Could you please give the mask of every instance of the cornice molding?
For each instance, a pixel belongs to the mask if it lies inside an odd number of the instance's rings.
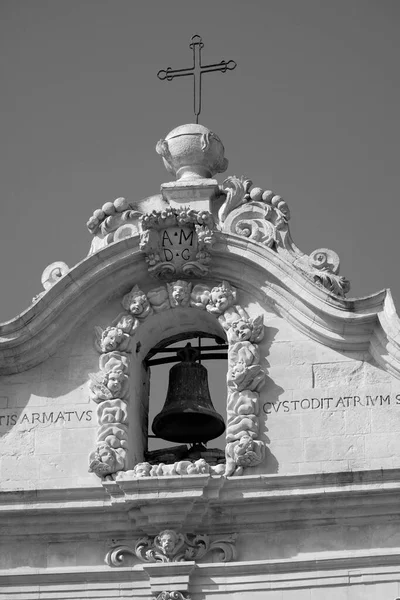
[[[343,586],[394,581],[398,582],[400,570],[399,563],[400,555],[397,550],[369,551],[353,550],[349,553],[325,552],[323,556],[274,560],[242,561],[227,563],[214,563],[196,564],[191,575],[190,586],[191,593],[203,593],[210,589],[210,580],[213,592],[220,589],[226,593],[242,591],[256,592],[262,590],[310,588],[326,588],[334,586]],[[47,598],[58,599],[61,590],[65,595],[70,585],[72,594],[76,594],[76,586],[82,585],[85,591],[98,591],[98,583],[105,584],[110,595],[119,590],[122,581],[125,591],[146,599],[150,591],[151,578],[141,563],[130,567],[120,567],[90,566],[70,568],[32,569],[27,568],[4,570],[0,572],[0,584],[5,592],[8,587],[23,586],[25,598],[37,599],[38,585]],[[157,581],[162,585],[162,577]]]
[[[243,533],[273,530],[280,527],[298,528],[315,526],[370,524],[372,519],[376,522],[400,517],[400,469],[284,476],[276,475],[254,475],[228,478],[205,475],[193,475],[177,477],[144,478],[102,483],[105,489],[99,487],[95,493],[94,488],[43,490],[34,499],[31,492],[0,492],[0,527],[3,536],[23,537],[29,535],[38,538],[52,534],[70,539],[82,539],[89,533],[101,538],[116,537],[120,540],[129,539],[136,535],[155,535],[165,528],[175,528],[181,531],[199,531],[206,534]],[[102,524],[100,532],[98,526],[100,515]]]
[[[213,246],[210,279],[227,279],[240,290],[245,290],[261,303],[272,307],[278,314],[312,339],[340,351],[369,351],[377,362],[396,377],[400,377],[400,321],[396,313],[389,289],[364,298],[348,299],[334,295],[312,281],[270,248],[259,243],[236,235],[219,233]],[[35,366],[53,354],[68,332],[86,319],[89,312],[112,296],[122,295],[135,283],[151,283],[143,255],[139,249],[139,235],[109,245],[84,259],[55,283],[36,303],[13,320],[0,325],[0,374],[5,375],[20,372]]]

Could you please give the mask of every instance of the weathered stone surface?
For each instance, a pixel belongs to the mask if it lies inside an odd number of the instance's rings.
[[[95,211],[87,224],[94,237],[91,255],[74,267],[52,264],[44,277],[45,291],[27,311],[0,328],[0,599],[157,597],[164,591],[195,599],[356,600],[399,596],[400,548],[400,459],[398,435],[400,427],[400,324],[387,290],[363,299],[345,300],[349,282],[338,274],[338,255],[324,248],[304,256],[290,239],[288,205],[279,195],[253,185],[245,178],[229,177],[221,186],[211,177],[226,166],[221,141],[199,125],[172,132],[158,149],[178,181],[163,183],[160,194],[134,203],[120,197]],[[163,340],[199,331],[228,341],[228,361],[220,363],[228,379],[222,392],[227,406],[226,464],[209,465],[204,459],[151,465],[145,461],[151,377],[144,362],[150,350]],[[154,226],[183,238],[199,271],[185,271],[182,255],[175,261],[174,275],[166,253],[163,267],[166,283],[154,282],[159,245],[142,235]],[[186,570],[177,566],[179,553],[152,542],[166,530],[178,549],[180,539],[190,540],[185,549]],[[147,564],[146,550],[154,551],[153,556],[167,562]],[[120,560],[127,554],[133,563],[127,568]],[[230,563],[221,564],[230,551]]]

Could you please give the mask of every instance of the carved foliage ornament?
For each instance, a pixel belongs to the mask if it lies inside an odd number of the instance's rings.
[[[186,534],[178,533],[170,529],[161,532],[153,538],[148,536],[140,538],[132,547],[114,542],[113,547],[106,555],[105,562],[110,566],[120,566],[124,563],[125,555],[134,556],[143,562],[154,563],[165,563],[191,561],[197,561],[210,552],[218,552],[218,559],[223,562],[228,562],[236,559],[235,535],[228,536],[220,539],[211,540],[210,536],[203,534]]]
[[[350,282],[344,277],[339,275],[340,260],[338,255],[330,249],[322,248],[311,253],[308,258],[308,263],[313,280],[335,294],[343,297],[350,289]]]
[[[189,281],[178,280],[152,289],[146,294],[135,285],[122,299],[123,312],[105,330],[95,327],[95,345],[100,355],[99,363],[100,371],[90,375],[90,398],[98,404],[97,412],[98,420],[97,448],[91,453],[89,470],[102,477],[122,479],[174,475],[241,475],[244,468],[258,465],[265,457],[265,443],[259,439],[259,393],[265,379],[265,372],[262,367],[258,345],[263,338],[264,328],[262,316],[251,318],[237,302],[237,291],[226,280],[211,288],[203,284],[192,285]],[[227,391],[226,464],[209,465],[204,459],[178,461],[172,464],[151,464],[147,462],[138,463],[133,470],[124,472],[126,455],[128,447],[128,428],[127,403],[129,399],[129,357],[131,350],[131,341],[141,323],[155,313],[188,306],[198,310],[205,310],[216,317],[226,332],[229,344],[228,355]]]
[[[290,213],[286,202],[278,195],[269,190],[263,190],[257,186],[251,189],[252,183],[249,179],[232,176],[224,180],[220,190],[226,195],[226,199],[218,212],[219,224],[223,232],[231,233],[245,237],[269,247],[298,268],[315,283],[336,295],[343,297],[350,289],[350,283],[345,277],[339,276],[339,258],[336,253],[325,248],[316,250],[308,256],[304,254],[296,247],[291,238],[289,228]]]
[[[162,591],[156,598],[156,600],[191,600],[191,598],[187,593],[178,591]]]
[[[180,275],[187,276],[202,276],[208,273],[208,266],[211,259],[209,251],[214,241],[215,227],[212,215],[207,211],[197,211],[188,207],[176,208],[167,207],[164,211],[154,211],[141,217],[140,222],[142,230],[140,238],[140,250],[144,252],[149,271],[154,276],[161,279]]]

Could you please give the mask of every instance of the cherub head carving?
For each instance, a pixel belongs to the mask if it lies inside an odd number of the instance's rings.
[[[218,315],[222,314],[230,307],[235,303],[236,297],[236,291],[227,281],[223,281],[220,285],[213,288],[210,293],[209,301],[206,307],[207,311],[213,314],[217,314]]]
[[[115,450],[107,444],[100,444],[95,451],[90,454],[89,461],[89,472],[94,472],[97,476],[102,477],[108,475],[117,471],[117,458]]]
[[[124,372],[121,370],[110,371],[110,372],[106,374],[107,378],[107,382],[106,385],[112,394],[114,398],[118,397],[120,394],[122,389],[123,383],[128,379]]]
[[[106,353],[111,352],[117,350],[123,351],[127,350],[129,343],[129,336],[123,332],[120,328],[113,326],[109,326],[103,331],[99,328],[95,328],[98,341],[98,348],[101,352]]]
[[[178,535],[175,531],[166,529],[159,534],[157,542],[159,546],[162,550],[165,555],[169,555],[173,554],[175,548],[176,548],[178,541]]]
[[[135,465],[134,470],[134,475],[136,478],[149,477],[152,466],[150,463],[146,462],[142,462]]]
[[[228,371],[227,380],[228,386],[239,391],[246,389],[253,390],[259,389],[264,381],[265,374],[260,365],[247,365],[244,361],[239,361],[232,365]]]
[[[184,306],[188,306],[189,302],[192,283],[182,280],[178,280],[171,283],[167,283],[167,285],[171,307]]]
[[[263,443],[255,441],[250,435],[245,434],[240,438],[239,442],[235,444],[233,453],[237,465],[245,467],[254,466],[260,463],[264,457],[264,449],[265,447]]]
[[[123,297],[122,304],[125,310],[129,311],[132,314],[139,320],[143,320],[152,313],[152,309],[150,304],[145,293],[136,285],[135,285],[130,292]]]
[[[115,398],[121,398],[125,395],[128,377],[120,368],[103,373],[90,374],[90,387],[92,398],[95,402],[101,402],[105,400],[109,400]]]
[[[258,343],[262,340],[264,332],[263,319],[263,315],[260,315],[253,319],[247,318],[234,321],[228,334],[231,342],[250,341],[254,343]]]

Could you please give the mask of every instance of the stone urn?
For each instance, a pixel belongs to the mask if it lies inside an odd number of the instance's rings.
[[[224,147],[218,136],[204,126],[197,124],[186,124],[173,129],[165,138],[157,143],[156,150],[162,157],[167,171],[181,181],[197,179],[212,178],[214,174],[225,172],[228,166],[228,161],[224,156]]]

